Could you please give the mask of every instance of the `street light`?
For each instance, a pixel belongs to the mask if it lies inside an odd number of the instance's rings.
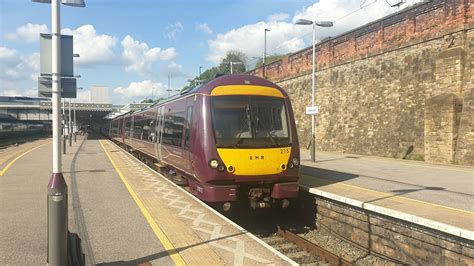
[[[201,71],[203,67],[204,66],[199,66],[199,77],[201,77]]]
[[[263,78],[267,79],[266,78],[266,70],[265,72],[266,64],[266,35],[267,31],[270,31],[270,29],[266,29],[265,27],[264,32],[264,47],[263,64]]]
[[[314,101],[315,99],[315,32],[316,26],[323,27],[332,27],[333,23],[330,21],[313,21],[305,19],[298,19],[294,24],[301,25],[313,25],[312,49],[312,94],[311,103],[312,107],[316,106]],[[312,128],[311,132],[312,132],[310,143],[311,162],[315,162],[315,146],[316,148],[315,141],[315,116],[313,113],[311,116]]]
[[[74,100],[74,104],[73,106],[74,112],[73,116],[74,115],[73,129],[74,137],[74,142],[76,142],[77,131],[76,116],[76,104],[77,96]],[[77,88],[77,90],[84,90],[82,89],[84,88],[81,87]]]
[[[33,2],[46,3],[51,3],[52,53],[52,113],[53,157],[53,172],[48,184],[47,201],[48,240],[47,247],[47,261],[48,265],[68,265],[68,223],[67,225],[68,213],[67,186],[62,173],[61,158],[60,127],[61,77],[61,69],[60,65],[61,59],[60,26],[60,4],[59,0],[32,0]],[[62,0],[62,4],[78,7],[85,7],[84,0]]]

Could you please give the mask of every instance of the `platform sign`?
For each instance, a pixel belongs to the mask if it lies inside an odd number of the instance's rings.
[[[61,98],[77,98],[77,88],[76,79],[74,78],[61,78]],[[41,97],[52,97],[52,78],[50,77],[41,76],[39,77],[38,78],[38,96]]]
[[[61,98],[77,98],[77,82],[75,77],[74,79],[73,64],[73,36],[69,35],[61,35]],[[40,34],[40,75],[38,78],[38,97],[52,97],[52,34]]]
[[[318,106],[310,106],[306,107],[306,114],[311,115],[317,115],[319,113],[319,109]]]
[[[73,66],[73,36],[69,35],[61,35],[61,77],[74,77]],[[52,34],[40,34],[40,76],[51,76],[52,68]]]

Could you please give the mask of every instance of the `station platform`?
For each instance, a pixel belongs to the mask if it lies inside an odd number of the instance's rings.
[[[224,217],[137,160],[108,140],[80,136],[63,157],[63,173],[68,185],[69,211],[69,231],[77,233],[81,239],[87,265],[123,264],[128,265],[230,265],[267,264],[286,265],[295,263],[257,238]],[[40,264],[46,262],[47,241],[46,228],[46,187],[51,174],[52,147],[51,140],[47,139],[10,148],[0,153],[0,239],[0,264]]]
[[[311,161],[309,151],[301,149],[300,187],[304,190],[319,196],[406,221],[470,240],[474,240],[474,168],[450,165],[439,165],[422,162],[349,154],[333,153],[316,151],[316,162]]]

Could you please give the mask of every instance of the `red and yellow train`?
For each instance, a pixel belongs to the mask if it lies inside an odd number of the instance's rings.
[[[125,114],[112,120],[109,134],[112,139],[144,157],[170,174],[176,182],[186,183],[194,195],[206,202],[222,203],[227,211],[237,199],[248,198],[252,208],[265,208],[277,203],[286,208],[290,199],[298,197],[299,164],[300,160],[298,138],[291,104],[288,96],[284,90],[269,81],[254,76],[244,75],[226,75],[140,111]]]

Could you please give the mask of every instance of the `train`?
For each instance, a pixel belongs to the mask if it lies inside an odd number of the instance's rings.
[[[51,127],[50,123],[46,123],[42,121],[38,121],[30,120],[29,121],[23,120],[19,120],[10,115],[6,114],[0,114],[0,140],[1,142],[13,139],[21,138],[29,136],[51,133]]]
[[[141,110],[124,114],[115,118],[110,121],[109,138],[148,162],[156,166],[178,184],[185,184],[193,195],[205,202],[220,205],[224,211],[230,210],[237,201],[245,200],[254,209],[272,207],[288,208],[292,199],[297,198],[299,188],[298,184],[300,159],[298,138],[293,111],[288,94],[281,88],[268,80],[244,74],[222,76]]]

